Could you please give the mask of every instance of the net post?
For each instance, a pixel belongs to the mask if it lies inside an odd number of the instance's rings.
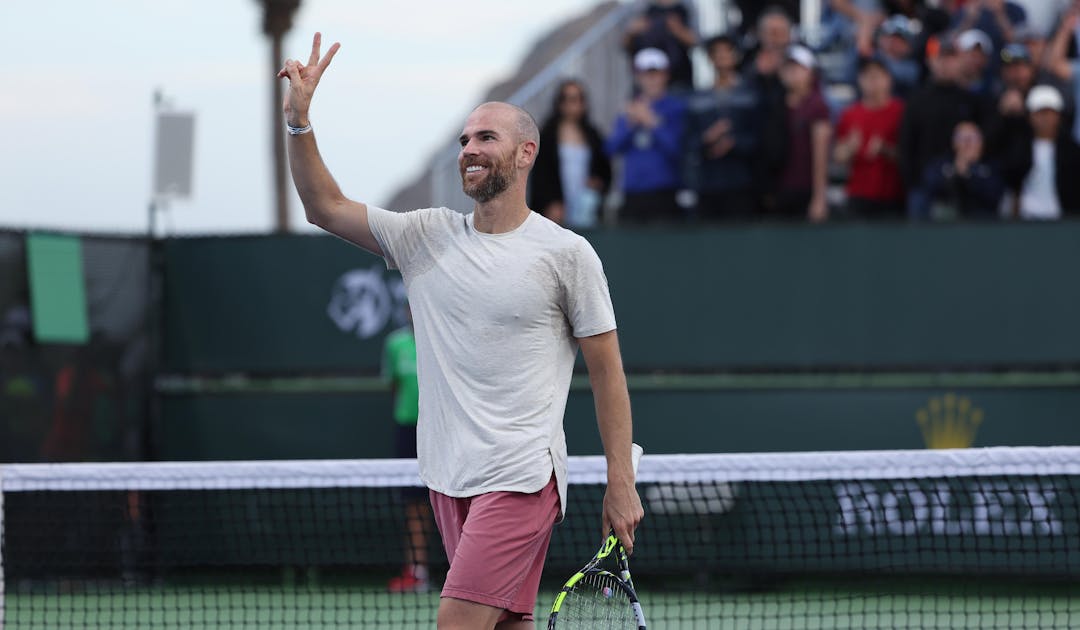
[[[5,609],[5,595],[6,591],[5,572],[3,557],[4,541],[4,524],[5,520],[4,503],[4,473],[5,467],[0,464],[0,630],[4,629]]]

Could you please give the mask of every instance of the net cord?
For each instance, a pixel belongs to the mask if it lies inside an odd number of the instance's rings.
[[[652,454],[641,460],[637,483],[708,483],[713,482],[896,479],[1014,475],[1080,475],[1080,447],[1052,447],[1000,447],[961,449],[717,454]],[[422,486],[415,459],[377,459],[373,460],[334,460],[27,464],[0,465],[0,492],[103,490],[160,490],[277,488],[378,487]],[[606,484],[607,476],[604,456],[578,456],[569,458],[569,482],[576,484]]]

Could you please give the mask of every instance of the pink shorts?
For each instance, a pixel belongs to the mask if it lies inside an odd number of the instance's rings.
[[[465,600],[505,610],[500,622],[509,619],[532,620],[542,571],[554,524],[560,510],[556,481],[553,475],[550,482],[536,493],[493,492],[466,498],[455,498],[430,490],[430,497],[435,517],[451,565],[440,596]]]

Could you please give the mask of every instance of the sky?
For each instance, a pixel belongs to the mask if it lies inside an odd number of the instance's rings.
[[[5,60],[0,93],[0,228],[33,228],[96,233],[145,233],[152,190],[154,143],[154,92],[161,89],[173,110],[196,114],[192,197],[169,202],[164,224],[170,234],[265,233],[274,228],[270,123],[271,59],[270,42],[261,32],[261,1],[249,0],[4,0],[0,32],[0,52]],[[508,77],[540,34],[599,3],[595,0],[472,0],[467,3],[438,0],[304,0],[284,45],[284,56],[307,59],[314,31],[322,31],[324,52],[335,41],[343,44],[315,94],[310,114],[323,157],[348,197],[384,205],[399,187],[414,177],[435,148],[455,137],[465,116],[493,82]],[[296,230],[309,230],[290,183],[290,222]]]

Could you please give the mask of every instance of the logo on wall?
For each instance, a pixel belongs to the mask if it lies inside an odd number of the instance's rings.
[[[400,278],[386,275],[382,264],[375,264],[369,269],[355,269],[342,274],[334,283],[327,313],[342,332],[354,334],[361,339],[368,339],[382,333],[389,323],[397,327],[405,324],[405,313],[406,293],[404,285]]]
[[[926,407],[919,409],[916,413],[916,419],[920,427],[926,447],[931,449],[966,448],[973,444],[978,429],[984,418],[984,413],[966,397],[959,397],[952,392],[939,397],[930,398]]]

